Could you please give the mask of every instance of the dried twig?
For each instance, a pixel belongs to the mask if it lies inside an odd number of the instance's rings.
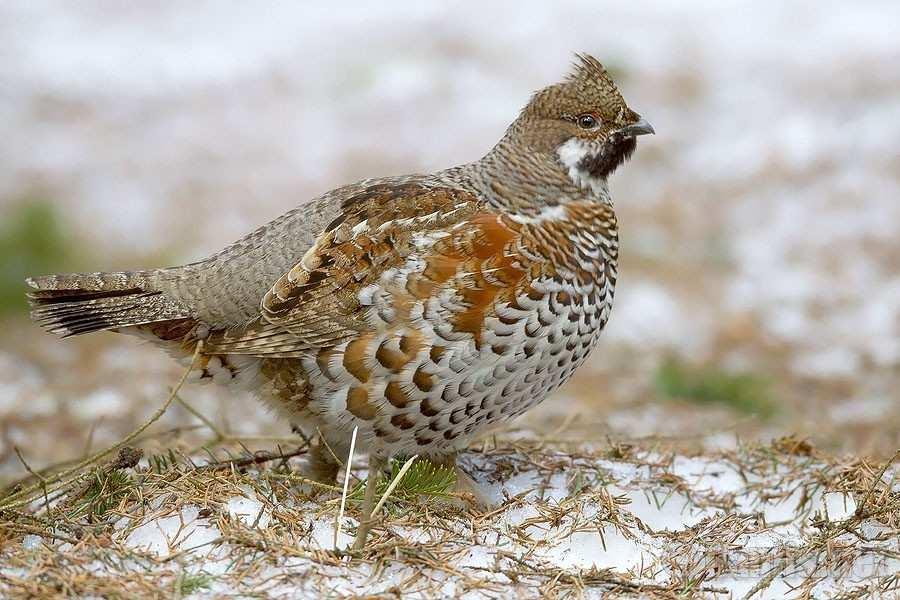
[[[34,500],[28,497],[34,492],[42,487],[60,483],[56,489],[62,488],[71,483],[70,476],[80,477],[82,470],[106,456],[129,444],[162,416],[174,400],[196,364],[204,346],[201,339],[197,345],[191,361],[184,374],[161,407],[153,414],[151,418],[122,440],[103,450],[96,453],[67,470],[57,474],[37,484],[16,492],[3,499],[7,502],[0,506],[0,511],[25,505]]]
[[[334,550],[338,551],[338,545],[349,488],[350,477],[358,431],[358,426],[355,426],[352,433],[351,442],[345,469],[345,474],[339,511],[335,522],[334,537]]]

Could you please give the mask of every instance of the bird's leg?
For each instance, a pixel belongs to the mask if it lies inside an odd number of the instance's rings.
[[[340,466],[340,461],[321,435],[308,436],[299,425],[293,425],[291,430],[303,439],[309,449],[307,456],[308,461],[306,467],[301,470],[304,476],[319,483],[333,485],[336,481]]]
[[[454,469],[456,476],[456,492],[470,496],[473,499],[472,504],[474,508],[485,510],[493,508],[497,506],[497,502],[493,500],[482,485],[477,482],[464,470],[458,464],[454,464]]]
[[[320,483],[335,484],[340,466],[330,449],[326,447],[325,442],[321,439],[317,439],[310,446],[308,457],[309,462],[304,474],[311,479]]]
[[[453,453],[445,456],[429,458],[432,464],[445,468],[452,468],[454,472],[456,481],[455,488],[455,492],[460,495],[465,502],[474,508],[481,509],[489,509],[495,507],[497,503],[492,499],[483,486],[474,480],[457,462],[458,453]]]
[[[362,515],[353,546],[353,551],[361,551],[364,547],[375,517],[372,513],[375,505],[375,499],[378,484],[382,476],[382,472],[387,460],[379,453],[372,451],[369,457],[369,468],[362,508]]]

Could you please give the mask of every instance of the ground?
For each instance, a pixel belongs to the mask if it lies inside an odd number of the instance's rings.
[[[763,447],[745,444],[692,457],[672,452],[664,441],[586,445],[519,433],[489,440],[464,455],[462,462],[497,506],[489,511],[475,510],[448,493],[447,479],[415,466],[388,499],[382,520],[361,554],[347,553],[357,521],[358,488],[336,534],[342,489],[310,484],[299,475],[304,447],[231,456],[220,445],[192,458],[177,452],[141,459],[141,452],[127,447],[111,460],[64,486],[71,492],[57,496],[53,480],[3,514],[0,588],[7,597],[91,597],[440,598],[686,598],[890,598],[900,594],[900,472],[885,465],[831,459],[801,439],[783,438]]]
[[[619,584],[621,593],[670,594],[746,595],[771,570],[752,566],[762,555],[785,567],[757,597],[803,597],[804,589],[783,593],[809,573],[818,582],[811,597],[833,597],[830,586],[897,585],[879,577],[878,560],[896,555],[896,461],[873,488],[879,468],[892,460],[900,438],[900,236],[900,94],[899,3],[619,2],[534,2],[367,4],[343,12],[304,3],[256,5],[163,1],[140,7],[101,2],[7,2],[0,6],[0,345],[0,486],[115,445],[153,416],[180,375],[176,365],[147,345],[109,334],[60,342],[26,322],[22,279],[35,273],[170,265],[204,256],[309,197],[363,177],[433,170],[478,157],[494,143],[533,90],[561,77],[576,50],[595,54],[610,67],[628,102],[656,127],[610,184],[621,226],[621,268],[615,308],[600,345],[572,382],[529,415],[465,455],[478,478],[514,495],[552,475],[544,497],[524,496],[493,515],[472,516],[434,498],[425,508],[403,497],[393,502],[372,552],[350,560],[326,552],[338,494],[328,489],[313,497],[293,477],[304,459],[295,436],[253,399],[193,385],[129,446],[145,453],[110,484],[120,492],[82,514],[55,507],[76,529],[48,534],[42,502],[15,508],[42,520],[4,513],[1,581],[17,591],[112,589],[132,577],[135,594],[208,593],[264,582],[274,592],[326,576],[336,595],[384,591],[377,585],[476,585],[552,587],[564,593]],[[176,510],[196,521],[190,541],[222,541],[166,560],[153,522]],[[270,459],[246,468],[189,471],[186,461],[214,460],[198,449],[210,442],[212,427],[229,439],[212,449],[216,461],[245,452],[300,452],[284,465]],[[464,538],[493,532],[481,554],[464,559],[433,541],[441,527]],[[233,553],[234,570],[195,571],[205,552]],[[267,528],[230,516],[255,502],[267,508]],[[592,529],[567,536],[580,505]],[[859,581],[836,568],[852,558]],[[639,499],[668,497],[658,512]],[[734,505],[712,502],[710,494],[734,495]],[[346,530],[351,531],[356,508],[351,501]],[[712,562],[704,579],[698,555]],[[605,493],[632,501],[608,504]],[[148,555],[135,542],[153,541]],[[722,477],[695,475],[704,467]]]

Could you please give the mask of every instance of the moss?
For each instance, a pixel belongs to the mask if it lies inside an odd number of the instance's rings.
[[[28,309],[25,297],[26,287],[24,280],[27,276],[60,271],[73,263],[73,249],[70,240],[64,236],[58,215],[52,204],[42,199],[27,199],[14,206],[0,222],[0,316],[24,312]]]
[[[690,365],[670,357],[661,364],[655,376],[655,385],[660,394],[669,398],[686,400],[705,405],[716,404],[729,407],[744,414],[752,414],[767,418],[775,414],[777,407],[771,395],[768,380],[754,373],[734,373],[712,366],[698,366]]]
[[[183,574],[179,575],[176,581],[176,586],[178,589],[179,597],[184,597],[189,596],[195,593],[209,588],[213,581],[213,577],[204,573],[192,574]]]

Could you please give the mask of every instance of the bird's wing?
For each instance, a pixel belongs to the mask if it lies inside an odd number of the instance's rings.
[[[367,307],[360,301],[360,292],[371,286],[377,286],[392,269],[401,269],[411,261],[419,260],[420,248],[468,223],[486,210],[484,203],[470,193],[457,189],[431,186],[420,183],[374,185],[350,197],[343,203],[340,214],[324,230],[299,263],[278,279],[262,300],[260,317],[247,327],[214,333],[206,343],[208,352],[275,357],[301,356],[311,350],[333,346],[374,328],[367,318]],[[451,261],[454,274],[462,260]]]

